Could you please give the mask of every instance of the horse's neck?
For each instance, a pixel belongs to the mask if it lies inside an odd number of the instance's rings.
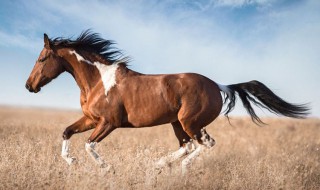
[[[95,66],[85,62],[86,61],[82,61],[79,64],[79,60],[74,59],[74,55],[73,55],[68,52],[63,52],[61,56],[63,56],[67,62],[66,63],[65,67],[67,72],[69,72],[74,78],[81,91],[82,94],[88,94],[96,85],[99,81],[100,80],[100,76],[98,71],[95,67]]]
[[[125,64],[108,65],[100,63],[101,60],[97,61],[93,61],[86,60],[78,54],[76,54],[72,51],[65,51],[59,54],[67,60],[66,70],[73,76],[77,83],[80,89],[83,96],[87,96],[94,87],[102,80],[104,87],[106,91],[114,85],[113,83],[119,82],[124,78],[128,76],[141,75],[140,73],[131,70],[126,67]],[[95,59],[95,56],[87,55],[93,60]],[[75,59],[75,54],[76,56],[77,59]]]

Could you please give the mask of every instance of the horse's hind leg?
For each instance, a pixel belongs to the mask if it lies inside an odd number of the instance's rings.
[[[180,147],[183,147],[185,143],[190,141],[191,138],[190,137],[183,129],[181,123],[178,121],[171,123],[173,127],[174,132],[179,142]]]
[[[92,120],[84,116],[83,117],[78,120],[78,121],[66,128],[63,134],[63,139],[61,155],[67,162],[69,165],[73,163],[75,160],[75,158],[70,156],[69,151],[70,142],[69,140],[70,138],[73,134],[83,132],[91,129],[94,128],[94,124],[93,124]]]
[[[201,144],[207,147],[208,148],[210,148],[214,146],[215,144],[215,140],[211,137],[209,135],[206,131],[205,128],[203,128],[199,131],[201,132],[201,136],[200,139],[197,139],[199,143],[200,144]]]
[[[199,139],[197,139],[198,143],[199,143],[196,149],[182,161],[182,173],[184,176],[187,172],[188,167],[189,167],[194,160],[198,157],[204,148],[210,148],[214,146],[215,144],[215,140],[209,136],[210,135],[206,132],[205,128],[202,128],[200,131],[201,135]]]
[[[178,121],[174,122],[172,124],[174,131],[175,134],[179,142],[180,147],[177,151],[173,152],[168,155],[161,158],[156,164],[157,168],[161,168],[167,165],[182,157],[192,151],[193,147],[193,143],[189,141],[191,139],[188,135],[183,129],[181,123]]]

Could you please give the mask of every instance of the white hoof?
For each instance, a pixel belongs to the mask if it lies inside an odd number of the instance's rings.
[[[71,165],[75,163],[76,162],[76,158],[74,157],[70,157],[67,155],[62,155],[62,159],[63,157],[64,161],[65,159],[69,166],[70,165]]]
[[[115,174],[115,171],[112,165],[105,163],[104,163],[100,165],[100,169],[101,168],[108,173]]]
[[[182,175],[186,175],[188,170],[188,168],[191,164],[200,154],[202,147],[202,145],[199,145],[196,149],[183,160],[181,164],[182,170]]]

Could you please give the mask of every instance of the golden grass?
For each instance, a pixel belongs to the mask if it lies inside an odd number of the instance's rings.
[[[109,173],[97,166],[85,151],[84,144],[91,131],[75,135],[71,139],[71,155],[77,157],[77,164],[70,166],[60,157],[62,138],[62,133],[65,127],[73,122],[81,116],[81,112],[76,112],[39,109],[24,109],[1,107],[0,115],[0,189],[320,189],[320,119],[297,120],[281,118],[271,118],[263,119],[270,125],[262,127],[255,126],[249,118],[232,118],[232,127],[223,116],[211,124],[207,130],[216,141],[215,147],[205,152],[195,161],[186,177],[180,176],[180,161],[175,162],[169,167],[163,169],[161,173],[154,169],[154,162],[162,156],[178,148],[178,143],[170,125],[139,129],[117,129],[97,146],[97,150],[106,161],[114,166],[115,174]]]

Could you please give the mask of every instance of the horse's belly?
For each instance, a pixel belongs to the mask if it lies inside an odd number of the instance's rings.
[[[128,123],[134,127],[147,127],[164,124],[173,122],[177,120],[177,111],[171,110],[167,108],[165,109],[155,106],[155,108],[149,109],[138,109],[132,112],[133,113],[128,113]]]

